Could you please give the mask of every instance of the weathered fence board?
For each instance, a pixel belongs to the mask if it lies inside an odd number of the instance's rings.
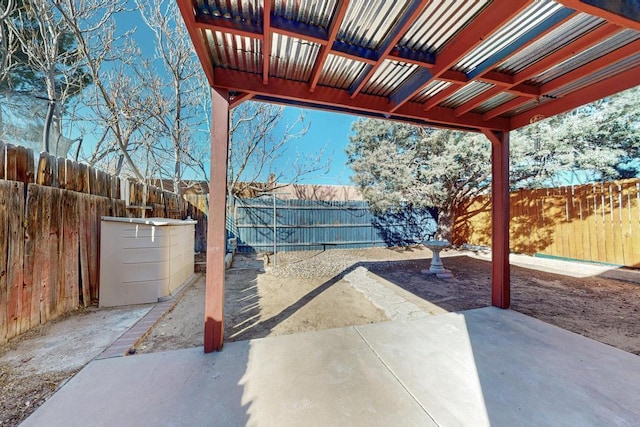
[[[4,180],[5,178],[5,155],[6,157],[5,150],[5,146],[4,142],[0,141],[0,179]]]
[[[7,244],[1,244],[0,247],[0,343],[8,340],[8,290],[7,286],[8,248]],[[0,242],[8,242],[8,217],[10,216],[9,207],[9,201],[11,192],[13,187],[11,183],[7,181],[0,181]]]
[[[10,191],[8,195],[8,207],[7,227],[8,247],[6,272],[7,280],[7,334],[9,338],[17,335],[21,333],[23,310],[23,261],[24,239],[24,219],[23,198],[24,184],[20,182],[12,182]]]
[[[189,216],[199,222],[196,228],[196,251],[206,250],[206,195],[194,196],[188,201],[177,195],[144,184],[126,181],[123,185],[119,178],[77,162],[43,153],[36,158],[31,150],[0,142],[0,344],[17,335],[79,307],[97,303],[99,298],[99,277],[100,223],[103,216],[133,217],[142,215],[183,219]],[[121,185],[129,189],[128,200],[122,200]]]
[[[81,197],[79,200],[78,212],[79,210],[79,224],[80,228],[79,233],[80,271],[81,302],[84,307],[89,306],[91,299],[89,264],[91,233],[90,221],[92,201],[89,197]]]
[[[202,252],[206,251],[207,216],[208,212],[208,195],[188,195],[183,196],[186,202],[186,215],[197,221],[195,228],[195,248],[196,252]],[[171,218],[174,212],[167,212],[167,217]]]
[[[31,207],[25,213],[25,217],[23,271],[23,310],[21,316],[21,330],[25,331],[30,329],[32,320],[36,315],[33,311],[33,306],[32,299],[39,299],[39,282],[35,277],[37,268],[30,267],[36,263],[36,252],[37,242],[36,238],[39,216],[39,205],[33,201],[33,193],[28,188],[27,201],[26,205]],[[38,322],[33,324],[34,327],[39,322],[38,318]],[[27,187],[35,187],[31,185]]]

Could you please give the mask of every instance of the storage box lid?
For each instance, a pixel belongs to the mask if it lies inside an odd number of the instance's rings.
[[[188,220],[182,220],[166,218],[127,218],[119,217],[103,216],[101,221],[116,222],[121,222],[139,224],[143,224],[157,226],[171,226],[190,225],[197,224],[197,220],[186,219]]]

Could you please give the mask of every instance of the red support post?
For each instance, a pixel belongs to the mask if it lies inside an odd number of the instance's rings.
[[[510,276],[509,253],[509,231],[510,211],[509,188],[509,132],[502,132],[486,130],[484,133],[492,143],[492,277],[492,305],[506,310],[510,305]]]
[[[204,342],[204,352],[208,353],[221,350],[224,338],[224,292],[225,270],[224,260],[226,253],[226,194],[228,151],[229,123],[229,97],[228,90],[212,89],[212,124],[208,222],[207,239],[207,257],[205,307]]]

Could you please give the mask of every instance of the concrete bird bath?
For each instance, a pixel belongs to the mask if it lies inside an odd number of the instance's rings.
[[[431,274],[435,275],[439,278],[448,279],[453,278],[453,276],[449,270],[444,269],[443,264],[440,257],[440,251],[447,248],[451,246],[449,242],[445,240],[444,241],[436,240],[428,240],[423,243],[425,247],[431,250],[432,254],[433,254],[430,267],[428,270],[422,270],[422,274]]]

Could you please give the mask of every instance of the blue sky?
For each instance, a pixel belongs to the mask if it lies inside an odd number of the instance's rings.
[[[326,147],[325,151],[326,155],[332,157],[331,166],[328,173],[316,173],[302,180],[301,183],[315,184],[344,185],[350,184],[351,169],[346,165],[347,157],[344,150],[348,142],[351,125],[358,117],[350,115],[313,110],[303,110],[298,108],[286,107],[283,122],[294,122],[302,111],[305,115],[305,122],[310,125],[309,131],[299,139],[292,140],[288,155],[293,155],[297,152],[303,154],[313,155],[320,151],[322,147]],[[286,163],[281,166],[286,167]]]
[[[346,165],[347,158],[344,150],[348,142],[351,125],[358,117],[344,114],[325,112],[317,110],[307,110],[291,107],[286,107],[281,129],[285,127],[287,122],[294,123],[302,111],[305,116],[305,123],[310,124],[310,129],[302,138],[292,140],[288,149],[288,153],[283,156],[282,167],[288,167],[287,160],[298,154],[311,156],[318,152],[321,148],[326,146],[325,154],[332,157],[329,173],[316,173],[301,180],[301,183],[315,184],[344,185],[350,184],[351,169]],[[152,54],[154,47],[152,43],[153,39],[150,32],[141,19],[138,11],[134,11],[127,14],[120,15],[118,23],[121,31],[136,27],[134,38],[146,54]]]

